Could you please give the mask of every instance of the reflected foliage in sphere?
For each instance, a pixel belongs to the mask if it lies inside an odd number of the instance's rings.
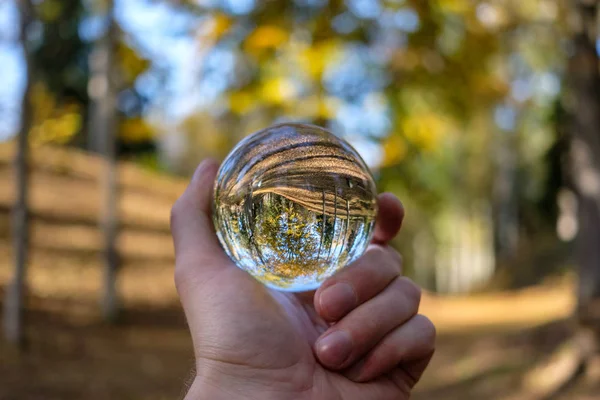
[[[302,291],[315,289],[327,278],[362,255],[371,239],[377,210],[375,183],[365,163],[351,146],[328,131],[317,126],[298,124],[282,124],[265,129],[247,137],[236,146],[223,163],[217,177],[214,194],[213,215],[216,231],[224,249],[236,264],[267,286],[281,290]]]

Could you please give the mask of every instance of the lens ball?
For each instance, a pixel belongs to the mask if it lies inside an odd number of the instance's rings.
[[[280,124],[255,133],[242,140],[225,159],[218,173],[214,193],[213,216],[216,232],[225,251],[238,266],[269,287],[287,291],[306,291],[315,289],[327,278],[362,255],[371,239],[377,211],[376,190],[373,178],[362,158],[348,143],[323,128],[302,124]]]

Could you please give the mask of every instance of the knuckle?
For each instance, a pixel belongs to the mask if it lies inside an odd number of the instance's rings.
[[[394,249],[390,247],[388,247],[388,256],[390,259],[395,270],[399,272],[401,271],[402,267],[402,261],[403,263],[402,257],[400,253]]]
[[[347,267],[342,269],[338,271],[333,275],[325,280],[321,286],[317,290],[318,293],[322,293],[328,288],[336,284],[341,283],[345,283],[352,284],[358,271],[360,272],[360,260]]]
[[[366,252],[365,255],[366,256],[370,258],[377,258],[386,257],[387,253],[386,249],[382,246],[377,244],[373,244],[368,247]]]
[[[393,299],[392,301],[397,305],[394,309],[394,316],[397,320],[405,322],[411,318],[418,314],[420,299],[420,288],[407,278],[399,276],[390,284],[387,290],[389,290],[389,294]]]
[[[435,326],[433,322],[427,317],[423,315],[419,314],[415,317],[420,326],[419,330],[421,334],[420,335],[422,339],[426,342],[429,350],[433,351],[435,348],[435,344],[437,335],[437,331]]]
[[[400,274],[401,270],[401,266],[402,260],[400,254],[394,249],[388,246],[373,245],[369,247],[368,253],[369,260],[372,265],[377,266],[383,265],[389,271],[396,275]]]
[[[391,252],[394,258],[398,264],[401,264],[403,261],[402,255],[396,250],[394,248],[390,248],[391,250]]]
[[[382,263],[381,260],[386,260],[386,250],[378,245],[371,245],[361,257],[356,260],[349,266],[340,270],[325,282],[333,281],[337,281],[352,277],[352,279],[361,279],[371,277],[371,274],[367,275],[367,271],[372,271],[378,268]]]
[[[404,294],[406,298],[415,303],[417,307],[419,306],[422,294],[422,289],[409,278],[404,277],[397,278],[400,283],[402,289],[401,289]]]
[[[378,351],[382,354],[386,355],[390,360],[393,364],[397,364],[403,357],[406,351],[405,347],[398,343],[398,339],[392,336],[392,337],[384,339],[378,346],[379,347]]]
[[[396,254],[398,264],[401,266],[403,265],[403,258],[402,254],[395,250],[394,251],[395,256]]]

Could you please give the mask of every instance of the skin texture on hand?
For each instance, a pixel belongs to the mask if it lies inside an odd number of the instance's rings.
[[[196,360],[196,377],[185,399],[234,399],[395,400],[408,399],[412,388],[420,378],[434,352],[436,330],[430,320],[418,313],[421,290],[408,279],[401,276],[401,256],[386,244],[399,232],[404,212],[401,204],[392,194],[379,195],[379,213],[373,241],[364,256],[329,279],[315,292],[305,293],[280,292],[267,288],[236,266],[221,249],[211,219],[212,188],[218,165],[209,159],[199,166],[189,186],[173,207],[171,220],[176,256],[175,281],[191,332]]]

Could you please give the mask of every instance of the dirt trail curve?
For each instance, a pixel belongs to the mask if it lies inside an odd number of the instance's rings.
[[[41,147],[32,150],[31,206],[33,214],[33,234],[34,258],[36,251],[65,258],[74,253],[92,256],[100,251],[101,239],[97,226],[101,197],[98,183],[102,170],[102,159],[77,150],[57,147]],[[131,163],[120,163],[119,176],[121,192],[119,206],[123,229],[120,235],[118,246],[125,261],[148,260],[150,265],[172,263],[173,257],[168,225],[170,207],[187,185],[184,179],[160,175],[143,169]],[[422,310],[432,317],[442,331],[448,332],[480,326],[529,326],[567,317],[573,308],[569,282],[549,287],[535,288],[515,293],[504,293],[452,298],[425,295],[422,304]],[[14,185],[11,164],[14,147],[11,143],[0,144],[0,247],[7,250],[9,229],[8,211],[14,197]],[[8,270],[0,266],[0,278],[6,277]],[[171,292],[171,281],[164,288]]]
[[[30,297],[28,301],[30,350],[25,357],[15,357],[0,344],[0,398],[45,399],[83,398],[94,399],[118,398],[176,399],[192,361],[189,337],[179,306],[172,279],[173,253],[168,227],[170,206],[185,188],[186,180],[156,175],[130,163],[122,163],[119,168],[121,193],[119,205],[122,226],[117,246],[124,261],[118,284],[126,309],[127,323],[116,327],[101,324],[98,303],[102,281],[101,238],[97,226],[100,204],[99,180],[103,160],[79,151],[61,148],[36,148],[32,153],[31,205],[33,213],[32,242],[28,279]],[[510,388],[516,388],[523,372],[548,351],[564,329],[561,322],[557,333],[537,326],[568,318],[573,307],[572,280],[564,279],[553,283],[520,291],[456,297],[447,297],[424,294],[420,310],[435,322],[440,333],[438,352],[414,399],[474,399],[505,400]],[[11,161],[14,148],[11,144],[0,144],[0,299],[12,269],[9,235],[9,211],[14,195]],[[568,397],[586,400],[596,397]]]

